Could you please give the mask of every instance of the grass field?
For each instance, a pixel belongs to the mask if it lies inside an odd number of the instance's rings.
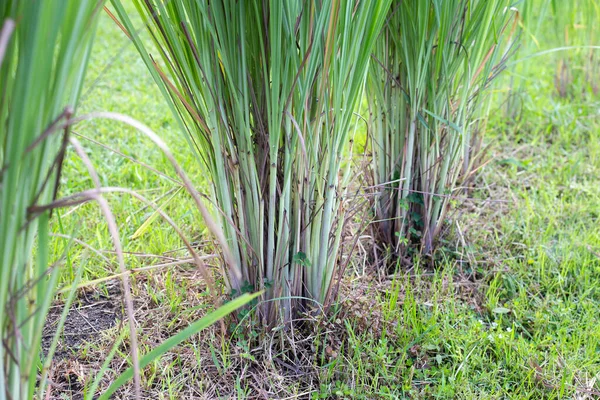
[[[251,330],[222,340],[216,329],[193,339],[144,371],[146,398],[349,398],[582,399],[600,398],[600,96],[589,93],[558,97],[555,86],[556,57],[552,54],[529,59],[519,71],[509,69],[499,83],[486,135],[487,158],[470,183],[467,195],[456,199],[446,235],[433,263],[425,262],[391,276],[364,274],[360,266],[369,262],[364,251],[356,254],[334,315],[307,333],[314,341],[297,345],[304,367],[299,369],[285,361],[286,354],[268,353],[273,343],[256,346]],[[201,190],[209,190],[204,173],[199,169],[160,94],[132,45],[107,16],[102,17],[80,112],[113,111],[132,116],[178,145],[172,152]],[[158,203],[208,256],[214,251],[196,207],[176,182],[170,165],[151,142],[123,124],[96,119],[75,129],[99,173],[103,185],[127,187]],[[204,313],[209,306],[206,289],[198,272],[185,263],[136,273],[133,280],[142,351],[147,350]],[[86,246],[77,246],[66,259],[62,283],[69,281],[82,266],[84,282],[101,281],[87,286],[86,295],[106,302],[115,290],[117,270],[106,225],[96,205],[86,204],[62,213],[53,226],[54,233],[74,236],[101,252],[100,256]],[[167,224],[156,219],[145,229],[139,230],[154,213],[128,195],[110,195],[109,201],[117,218],[130,269],[173,262],[186,257],[180,240]],[[55,362],[54,379],[59,383],[55,395],[70,399],[71,393],[84,391],[108,347],[125,327],[110,322],[106,330],[88,335]],[[92,186],[84,166],[74,155],[66,160],[61,192],[64,196]],[[505,100],[510,77],[519,81],[522,94],[518,113],[507,116]],[[62,255],[65,240],[57,237],[53,251],[56,259]],[[122,370],[128,363],[121,358],[111,364],[114,370]],[[368,250],[368,236],[360,243]]]

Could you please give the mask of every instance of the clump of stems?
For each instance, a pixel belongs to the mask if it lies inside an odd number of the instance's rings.
[[[56,194],[61,163],[67,141],[69,121],[75,109],[81,89],[97,21],[103,1],[97,0],[57,1],[3,0],[0,4],[0,336],[0,399],[30,399],[40,387],[36,388],[40,362],[40,346],[45,318],[54,294],[58,269],[48,265],[48,231],[49,211],[34,216],[30,211],[33,206],[50,202]],[[37,237],[36,256],[32,258],[32,250]]]
[[[368,93],[370,113],[370,134],[373,157],[372,173],[375,187],[374,209],[379,240],[398,257],[405,257],[412,244],[417,244],[424,253],[430,253],[443,224],[450,200],[456,193],[456,183],[460,174],[469,170],[472,138],[477,121],[486,111],[486,90],[492,80],[502,69],[510,47],[501,45],[503,38],[509,37],[512,28],[508,24],[510,2],[506,0],[462,0],[450,1],[430,0],[408,1],[394,0],[386,24],[374,51],[368,82]]]
[[[598,94],[600,87],[598,83],[600,76],[597,53],[600,49],[600,32],[599,28],[600,20],[600,0],[577,0],[567,1],[548,0],[551,12],[549,16],[550,30],[555,33],[554,44],[566,49],[557,53],[557,67],[555,79],[555,87],[560,97],[575,96],[574,88],[578,86],[582,88],[582,93],[589,91],[594,94]],[[584,74],[577,74],[578,70]],[[579,85],[574,84],[579,81]]]
[[[556,66],[554,85],[559,98],[596,95],[600,92],[600,64],[598,55],[600,51],[600,0],[576,0],[568,1],[546,0],[528,0],[519,4],[520,25],[523,31],[522,40],[517,59],[509,64],[508,96],[503,103],[506,117],[513,121],[519,119],[521,110],[526,104],[526,86],[531,85],[536,86],[538,82],[529,66],[537,62],[553,62]]]
[[[341,205],[350,173],[341,160],[351,134],[353,111],[362,94],[372,47],[384,22],[390,0],[350,1],[334,0],[312,1],[191,1],[134,0],[135,7],[146,24],[159,53],[150,57],[119,1],[113,1],[120,18],[135,43],[185,131],[186,137],[212,182],[212,194],[233,261],[224,272],[227,286],[234,293],[266,289],[259,311],[261,319],[271,322],[288,318],[310,298],[316,304],[326,305],[330,297],[338,259],[344,215]]]

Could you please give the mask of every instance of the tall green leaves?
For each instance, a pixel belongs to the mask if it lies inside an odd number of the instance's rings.
[[[368,92],[371,121],[371,142],[373,153],[373,177],[378,192],[374,202],[380,240],[390,246],[394,253],[402,255],[410,243],[419,242],[426,253],[432,250],[434,240],[440,229],[460,171],[468,169],[469,164],[471,136],[484,98],[483,94],[493,77],[500,71],[507,54],[502,52],[501,40],[511,32],[507,24],[509,0],[459,0],[455,1],[429,0],[405,1],[397,0],[392,3],[386,26],[376,47],[369,77]]]
[[[340,206],[346,187],[341,171],[343,150],[348,139],[354,108],[361,95],[371,49],[382,25],[389,5],[389,0],[365,1],[243,1],[223,0],[206,2],[192,1],[133,0],[137,10],[146,23],[159,52],[151,58],[119,1],[113,2],[120,17],[185,130],[187,139],[209,174],[222,226],[231,251],[231,262],[224,274],[233,293],[266,288],[265,299],[284,298],[283,303],[267,301],[259,310],[263,319],[273,321],[283,315],[286,319],[299,303],[298,297],[308,297],[324,303],[331,291],[344,217]]]
[[[39,348],[46,312],[53,297],[57,270],[48,267],[48,212],[35,218],[27,211],[30,206],[49,201],[55,193],[66,123],[74,111],[80,92],[97,20],[102,4],[102,0],[58,1],[0,0],[0,26],[14,26],[14,32],[3,28],[0,38],[0,64],[0,329],[2,340],[0,347],[0,398],[25,399],[33,397],[40,358]],[[36,259],[30,258],[36,234],[38,238]]]

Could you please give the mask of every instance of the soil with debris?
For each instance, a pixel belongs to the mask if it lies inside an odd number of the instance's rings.
[[[91,341],[101,332],[114,326],[122,317],[121,288],[116,284],[106,287],[104,291],[95,290],[81,291],[69,310],[58,344],[54,357],[54,361],[62,360],[73,356],[83,343]],[[51,345],[65,305],[60,304],[52,306],[48,314],[44,328],[42,342],[42,348],[45,357]]]

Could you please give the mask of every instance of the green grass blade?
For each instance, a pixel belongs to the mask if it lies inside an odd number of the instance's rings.
[[[140,368],[144,368],[149,364],[195,334],[218,321],[237,309],[247,304],[255,298],[261,295],[261,293],[245,294],[221,306],[216,310],[205,316],[170,338],[140,358]],[[102,400],[107,400],[124,384],[133,377],[133,368],[129,368],[117,377],[106,391],[97,399]]]

